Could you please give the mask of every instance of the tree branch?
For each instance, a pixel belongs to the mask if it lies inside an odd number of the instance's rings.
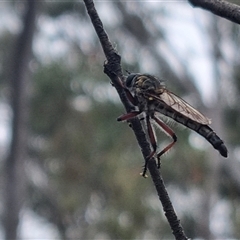
[[[128,113],[130,110],[131,112],[132,106],[128,99],[124,90],[119,82],[120,81],[124,82],[124,79],[120,63],[121,63],[121,58],[120,56],[113,47],[111,43],[95,8],[92,0],[84,0],[88,13],[91,19],[93,25],[100,41],[105,55],[107,59],[107,61],[104,66],[104,72],[108,75],[116,89]],[[171,227],[173,233],[176,239],[187,239],[182,228],[172,205],[161,176],[159,171],[157,168],[156,162],[154,158],[151,158],[148,163],[148,168],[150,173],[156,189],[158,193],[159,198],[162,203],[163,208],[168,221]],[[150,145],[146,137],[146,135],[138,118],[134,118],[136,119],[131,120],[131,124],[139,145],[143,154],[145,161],[150,154],[151,150]]]
[[[240,6],[237,5],[223,0],[189,0],[190,4],[194,6],[195,7],[199,7],[212,12],[214,14],[227,19],[233,22],[240,24]]]

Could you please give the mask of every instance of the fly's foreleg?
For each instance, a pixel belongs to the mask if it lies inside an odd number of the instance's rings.
[[[137,106],[137,102],[133,95],[132,94],[129,90],[129,89],[125,87],[120,78],[118,78],[118,83],[124,90],[129,101],[135,106]],[[134,110],[130,112],[122,115],[117,118],[117,121],[123,121],[128,120],[135,117],[141,113],[141,111]]]
[[[117,118],[117,121],[124,121],[129,120],[135,117],[141,113],[141,111],[135,110],[136,111],[132,111],[128,113],[122,115]]]
[[[176,135],[170,127],[169,127],[158,118],[157,117],[153,115],[152,117],[165,133],[170,136],[173,140],[170,144],[166,146],[163,150],[158,153],[157,154],[158,164],[158,168],[160,168],[160,157],[169,150],[171,149],[176,142],[177,141],[177,137]]]
[[[124,85],[120,78],[118,76],[118,83],[124,90],[129,101],[135,106],[137,106],[137,101],[135,97],[134,99],[134,97],[128,88],[125,86]]]

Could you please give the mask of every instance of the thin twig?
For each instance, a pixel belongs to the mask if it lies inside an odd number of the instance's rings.
[[[104,53],[106,57],[107,61],[104,66],[104,72],[108,75],[116,89],[128,113],[130,110],[131,112],[132,106],[128,99],[124,90],[119,82],[120,81],[124,82],[124,79],[120,63],[122,58],[120,56],[113,47],[111,43],[95,8],[92,0],[84,0],[88,13],[91,19],[93,25],[101,43]],[[168,220],[176,240],[177,239],[187,239],[182,228],[172,205],[161,176],[159,171],[157,168],[156,162],[154,158],[151,158],[148,163],[148,168],[155,186],[158,193],[159,198],[162,203],[165,214]],[[145,161],[150,154],[151,150],[150,145],[146,137],[146,135],[138,118],[134,118],[136,119],[131,120],[131,124],[139,145],[143,154]]]
[[[227,19],[233,22],[240,24],[240,6],[237,5],[223,0],[189,0],[189,1],[193,6],[202,8],[206,10],[210,11],[214,14]]]

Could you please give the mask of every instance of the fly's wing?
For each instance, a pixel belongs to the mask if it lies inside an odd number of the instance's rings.
[[[211,122],[212,121],[203,115],[189,104],[184,100],[166,89],[162,89],[160,94],[156,95],[155,96],[151,94],[151,97],[156,100],[160,100],[164,102],[164,103],[172,108],[176,111],[191,119],[196,122],[206,125],[209,125]]]

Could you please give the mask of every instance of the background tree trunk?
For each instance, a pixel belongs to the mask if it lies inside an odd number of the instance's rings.
[[[23,22],[23,27],[22,31],[17,39],[10,65],[9,73],[12,107],[13,114],[12,127],[12,137],[10,149],[5,166],[5,188],[5,212],[4,217],[5,239],[17,239],[17,228],[19,221],[19,215],[23,202],[25,189],[24,162],[26,158],[27,148],[27,136],[28,128],[27,124],[28,120],[28,99],[29,94],[28,90],[29,80],[29,60],[31,56],[32,48],[32,43],[34,32],[37,6],[36,1],[28,0],[26,3],[26,11]]]

